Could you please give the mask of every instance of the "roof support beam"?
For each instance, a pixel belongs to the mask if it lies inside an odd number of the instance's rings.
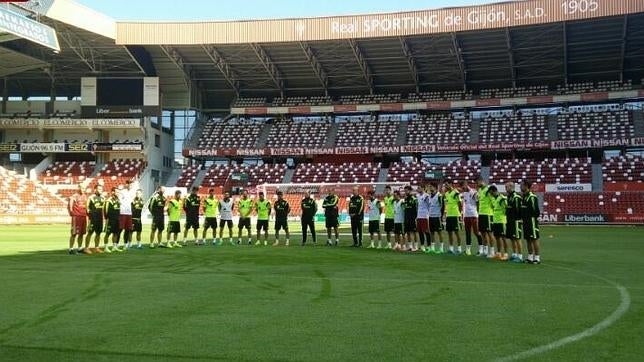
[[[232,69],[229,64],[218,50],[214,46],[210,45],[202,45],[202,47],[208,56],[215,65],[221,72],[225,79],[234,91],[238,98],[240,94],[240,86],[237,77]]]
[[[511,75],[512,83],[512,87],[516,89],[517,84],[516,79],[516,75],[517,71],[516,70],[513,51],[512,46],[512,42],[510,30],[511,29],[507,28],[505,30],[506,42],[509,60],[510,66]]]
[[[415,59],[413,55],[412,51],[404,37],[399,38],[401,45],[402,49],[407,61],[408,65],[415,87],[416,93],[420,93],[420,85],[418,72]]]
[[[324,90],[326,96],[328,96],[328,77],[317,57],[307,42],[300,42],[299,44],[303,51],[316,76],[320,82]]]
[[[123,48],[129,56],[139,69],[143,75],[147,75],[147,74],[143,67],[132,53],[127,46],[123,46]]]
[[[622,38],[621,50],[620,69],[620,82],[624,82],[625,64],[625,59],[627,42],[628,28],[628,15],[624,15],[623,23]]]
[[[465,62],[463,57],[463,53],[456,33],[451,33],[452,47],[453,52],[456,58],[461,75],[463,84],[463,90],[467,92],[467,82],[468,84],[467,75],[467,70]]]
[[[563,77],[564,85],[568,85],[568,51],[567,30],[567,24],[568,23],[564,22],[562,23],[563,27],[563,33],[562,31],[563,37]]]
[[[254,43],[249,44],[268,73],[270,78],[276,86],[279,91],[281,96],[284,97],[284,79],[281,73],[265,50],[258,44]]]
[[[61,31],[57,29],[59,36],[89,69],[93,73],[99,73],[98,69],[95,55],[92,46],[87,46],[83,43],[81,39],[75,36],[71,32],[65,31]]]
[[[370,94],[374,94],[374,87],[372,71],[355,39],[349,39],[348,42],[351,47],[357,62],[361,70],[362,74],[364,78]]]
[[[186,64],[183,58],[179,52],[173,47],[164,45],[160,45],[160,47],[163,52],[168,58],[172,63],[174,63],[176,67],[183,72],[184,82],[186,86],[190,86],[192,77],[192,70],[190,66]]]

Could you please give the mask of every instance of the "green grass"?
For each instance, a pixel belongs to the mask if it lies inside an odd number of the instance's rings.
[[[644,346],[638,341],[644,333],[644,251],[641,228],[579,227],[543,227],[543,265],[535,266],[490,262],[473,257],[426,256],[347,248],[305,247],[191,247],[178,250],[143,250],[114,255],[70,256],[65,253],[67,226],[13,226],[0,228],[0,360],[103,360],[136,361],[221,359],[228,360],[492,360],[543,345],[587,329],[610,315],[620,305],[620,293],[596,275],[627,287],[632,300],[629,311],[614,324],[591,337],[532,358],[538,360],[609,360],[634,361],[642,359]]]

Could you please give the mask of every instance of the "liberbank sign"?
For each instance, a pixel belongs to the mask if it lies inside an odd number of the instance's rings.
[[[117,44],[147,45],[160,44],[186,45],[287,42],[403,36],[456,32],[522,26],[638,13],[644,11],[644,1],[638,0],[526,0],[476,6],[380,14],[293,19],[217,22],[117,22]]]
[[[60,51],[60,46],[57,38],[56,31],[52,28],[46,25],[9,10],[3,7],[0,7],[0,33],[6,32],[41,45],[52,49],[56,51]]]

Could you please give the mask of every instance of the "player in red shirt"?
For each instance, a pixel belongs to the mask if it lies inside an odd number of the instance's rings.
[[[83,250],[82,245],[87,226],[87,195],[83,192],[83,188],[79,184],[77,192],[70,197],[68,204],[68,212],[71,217],[71,232],[69,242],[69,254],[76,254],[83,251]],[[92,252],[87,247],[84,251],[89,254]],[[77,249],[74,249],[74,243],[76,239]]]

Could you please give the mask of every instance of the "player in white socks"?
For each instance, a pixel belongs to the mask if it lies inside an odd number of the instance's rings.
[[[394,250],[403,250],[405,241],[404,228],[403,229],[405,215],[404,212],[403,200],[401,198],[401,194],[399,190],[395,190],[394,193],[394,204],[393,202],[394,210],[394,225],[395,243]]]
[[[418,188],[417,195],[417,200],[418,204],[416,226],[420,242],[418,243],[421,245],[415,245],[414,249],[419,249],[424,252],[426,251],[425,243],[429,247],[431,243],[429,231],[429,195],[425,191],[424,187],[422,186]]]
[[[367,210],[367,215],[369,219],[369,223],[368,227],[370,235],[370,244],[369,248],[374,248],[374,237],[377,236],[378,243],[377,248],[380,249],[382,248],[381,240],[380,223],[380,217],[382,209],[380,201],[375,197],[375,191],[371,189],[368,193]]]
[[[461,195],[463,203],[463,216],[465,229],[466,243],[466,249],[465,254],[471,257],[472,253],[471,251],[472,237],[472,233],[477,238],[478,246],[478,253],[483,254],[483,247],[484,247],[478,225],[478,192],[470,188],[467,181],[463,180],[461,183]]]
[[[432,239],[431,247],[426,251],[429,253],[433,253],[440,254],[444,253],[444,245],[442,231],[443,228],[442,223],[442,218],[444,214],[444,208],[443,195],[438,191],[436,185],[430,184],[428,188],[429,192],[428,196],[429,208],[429,228],[431,235],[431,241]],[[437,236],[440,243],[440,247],[437,246]]]
[[[223,236],[224,226],[226,226],[228,230],[228,235],[230,244],[234,244],[233,239],[233,214],[234,202],[229,192],[226,192],[223,198],[219,204],[220,217],[219,232],[219,245],[223,244]]]

